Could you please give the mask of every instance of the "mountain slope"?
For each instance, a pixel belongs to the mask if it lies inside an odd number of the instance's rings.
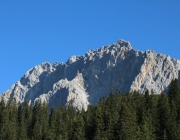
[[[49,103],[50,107],[53,106],[59,107],[58,106],[63,103],[67,103],[71,100],[73,100],[73,105],[79,109],[84,108],[86,109],[88,104],[96,104],[99,100],[100,97],[104,97],[108,96],[110,92],[113,92],[116,88],[123,92],[126,92],[130,90],[139,90],[143,93],[147,89],[153,89],[156,94],[160,93],[164,90],[166,91],[172,79],[179,77],[180,65],[180,61],[173,59],[166,55],[158,54],[153,51],[147,51],[143,52],[139,51],[135,51],[131,46],[130,43],[123,40],[120,40],[112,45],[102,47],[96,51],[92,50],[88,51],[84,56],[74,56],[70,57],[66,63],[53,63],[55,64],[44,63],[33,68],[26,72],[26,74],[10,88],[10,89],[3,93],[5,100],[9,98],[11,94],[18,101],[23,102],[28,99],[32,104],[39,101],[45,101]]]

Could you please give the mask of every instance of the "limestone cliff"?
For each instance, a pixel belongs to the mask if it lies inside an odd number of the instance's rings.
[[[134,50],[131,46],[130,43],[123,40],[120,40],[112,45],[102,47],[96,51],[92,50],[88,51],[84,56],[74,56],[70,57],[66,63],[55,63],[51,65],[50,63],[43,63],[33,68],[26,72],[26,74],[9,89],[2,94],[6,100],[10,97],[10,93],[18,101],[23,102],[26,100],[33,104],[39,101],[46,101],[50,106],[54,106],[58,107],[60,104],[64,103],[68,104],[70,100],[73,100],[73,105],[79,109],[85,108],[86,110],[88,104],[96,104],[99,100],[100,97],[104,97],[108,96],[110,92],[114,92],[118,88],[121,92],[125,92],[134,90],[138,90],[142,93],[147,89],[151,90],[152,88],[155,94],[161,93],[161,91],[166,91],[172,79],[178,78],[180,69],[180,61],[173,59],[166,55],[158,54],[153,51],[147,51],[143,52]]]

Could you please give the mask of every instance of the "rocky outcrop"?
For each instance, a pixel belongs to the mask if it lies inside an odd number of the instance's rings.
[[[57,63],[51,64],[46,62],[31,69],[18,81],[8,90],[2,94],[5,100],[9,98],[11,94],[18,101],[23,102],[28,99],[31,104],[41,101],[48,102],[50,107],[54,106],[58,107],[62,103],[68,104],[70,100],[73,100],[73,105],[79,109],[85,108],[86,110],[88,104],[96,104],[99,100],[100,97],[107,97],[110,92],[114,92],[117,88],[122,92],[138,90],[142,93],[147,89],[152,90],[157,94],[167,90],[171,80],[179,77],[180,65],[180,61],[173,59],[166,55],[156,53],[153,51],[145,51],[147,52],[136,51],[131,47],[130,43],[123,40],[120,40],[112,45],[102,47],[96,51],[92,50],[88,51],[84,56],[74,56],[70,57],[66,63]]]

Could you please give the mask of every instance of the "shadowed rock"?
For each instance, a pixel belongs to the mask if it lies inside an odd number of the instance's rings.
[[[173,59],[166,55],[158,54],[153,51],[148,50],[144,52],[136,51],[131,47],[130,43],[123,40],[120,40],[112,45],[102,47],[96,51],[92,50],[88,51],[84,56],[72,56],[65,64],[61,63],[55,63],[51,65],[50,63],[43,63],[27,71],[25,75],[18,81],[8,90],[2,94],[6,100],[10,97],[10,93],[18,101],[23,102],[28,99],[31,104],[41,101],[39,100],[49,103],[49,107],[55,106],[56,107],[63,103],[67,104],[73,99],[73,105],[78,109],[87,109],[87,104],[96,104],[99,100],[100,97],[107,97],[110,92],[114,92],[117,88],[122,92],[138,90],[143,94],[146,89],[153,90],[155,94],[161,93],[161,91],[166,91],[172,79],[179,78],[180,65],[180,61]]]

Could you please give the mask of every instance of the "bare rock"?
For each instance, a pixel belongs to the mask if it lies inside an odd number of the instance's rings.
[[[53,106],[58,107],[61,103],[68,104],[72,100],[74,105],[78,110],[83,108],[86,110],[88,104],[96,104],[99,100],[100,97],[107,97],[110,92],[114,92],[117,88],[122,92],[138,90],[143,94],[146,89],[153,90],[156,95],[163,91],[167,91],[170,83],[172,79],[179,78],[180,65],[180,61],[173,59],[166,55],[160,54],[150,50],[143,52],[139,51],[135,51],[131,46],[129,42],[122,40],[120,40],[112,45],[102,47],[96,51],[92,50],[88,51],[84,56],[74,56],[70,57],[66,63],[57,63],[51,64],[46,62],[33,68],[26,72],[24,76],[12,86],[9,90],[5,91],[2,95],[6,102],[9,98],[11,94],[17,101],[22,102],[28,100],[30,104],[34,104],[40,100],[49,103],[49,107]]]

